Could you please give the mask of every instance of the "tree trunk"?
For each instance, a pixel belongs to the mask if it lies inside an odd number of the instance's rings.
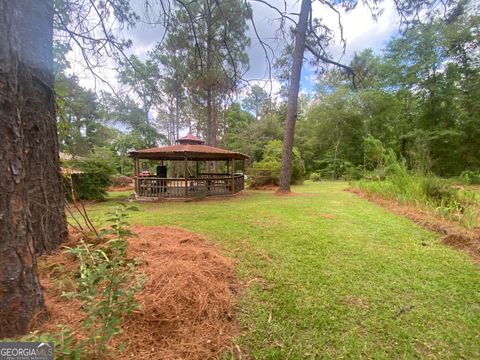
[[[207,95],[207,137],[206,141],[207,145],[213,145],[213,126],[214,128],[213,119],[213,95],[212,86],[208,84]],[[211,54],[210,47],[208,47],[207,50],[207,68],[209,63],[209,59],[211,59]]]
[[[295,30],[295,43],[293,55],[293,64],[290,79],[284,137],[281,169],[279,187],[278,192],[286,192],[290,191],[290,185],[292,170],[292,154],[294,138],[294,132],[297,115],[298,96],[299,90],[305,45],[307,27],[309,14],[311,10],[311,0],[302,0],[301,9],[298,23]]]
[[[20,84],[25,102],[21,110],[21,115],[24,126],[24,151],[26,155],[26,180],[28,188],[30,219],[34,236],[34,244],[37,255],[56,249],[67,237],[66,219],[64,209],[64,203],[65,199],[63,181],[60,171],[59,151],[53,88],[54,81],[53,68],[53,0],[22,0],[16,2],[20,11],[17,18],[19,27],[20,57],[26,71],[24,86]]]
[[[44,311],[43,297],[36,270],[36,253],[53,249],[64,240],[67,233],[65,215],[63,207],[63,187],[60,173],[53,89],[53,56],[52,52],[53,14],[53,0],[0,0],[0,139],[0,226],[0,338],[18,335],[28,331],[32,319]]]
[[[338,119],[335,124],[335,138],[334,157],[334,163],[332,176],[332,180],[336,180],[337,178],[337,165],[338,151],[341,140],[342,135],[339,128],[339,124]]]
[[[213,40],[211,24],[212,20],[211,0],[206,0],[207,12],[207,35],[206,44],[207,58],[206,63],[207,85],[207,128],[206,145],[214,146],[213,134],[214,130],[214,99],[213,86],[212,82],[211,75],[213,64],[213,51],[212,47]],[[206,172],[209,173],[212,171],[213,163],[207,160],[206,165]]]
[[[179,138],[180,119],[180,115],[179,98],[179,93],[177,89],[175,96],[175,140],[178,140]]]

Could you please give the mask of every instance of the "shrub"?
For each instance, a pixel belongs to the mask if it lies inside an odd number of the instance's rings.
[[[273,185],[278,186],[279,182],[279,177],[280,173],[281,165],[280,161],[271,159],[269,160],[263,160],[259,162],[253,164],[250,174],[251,180],[251,185],[255,187],[256,186]]]
[[[462,184],[467,185],[469,185],[480,184],[480,172],[476,172],[469,170],[467,170],[462,172],[459,178]]]
[[[104,237],[90,241],[81,240],[79,246],[72,248],[67,247],[66,252],[71,254],[77,258],[80,264],[76,289],[62,295],[68,298],[75,298],[82,302],[82,310],[86,315],[82,322],[82,327],[89,336],[81,340],[73,349],[86,358],[100,358],[106,353],[108,344],[112,337],[120,333],[123,319],[138,307],[134,295],[140,291],[145,281],[145,276],[137,274],[135,269],[137,262],[128,258],[127,253],[127,238],[135,235],[129,230],[127,220],[128,212],[137,209],[122,204],[109,214],[110,229],[103,231]]]
[[[320,182],[322,180],[321,173],[319,172],[314,172],[310,174],[309,179],[312,181],[316,182]]]
[[[359,180],[363,178],[364,171],[362,166],[355,166],[349,162],[345,162],[343,168],[343,173],[341,177],[344,180],[349,180],[347,181],[354,180]]]
[[[107,162],[101,159],[93,158],[81,161],[76,161],[73,165],[78,169],[84,172],[81,176],[77,176],[74,178],[73,185],[75,191],[78,198],[84,200],[104,200],[106,196],[106,189],[112,184],[111,177],[115,172],[112,166]]]
[[[78,268],[67,275],[72,279],[74,284],[70,292],[62,292],[62,296],[75,299],[81,302],[81,310],[85,315],[80,324],[81,329],[73,330],[63,325],[58,325],[60,331],[53,333],[44,333],[40,334],[36,331],[15,341],[55,342],[55,359],[105,359],[107,353],[113,358],[117,358],[117,350],[121,352],[125,344],[115,344],[115,348],[110,347],[112,338],[121,332],[124,319],[140,306],[136,301],[135,296],[142,288],[146,279],[145,275],[137,273],[138,260],[129,258],[127,254],[127,239],[134,235],[130,230],[127,220],[129,212],[138,209],[121,204],[108,214],[109,229],[104,230],[98,235],[84,233],[84,237],[76,247],[66,247],[65,252],[74,256],[78,261]]]
[[[250,170],[251,182],[252,186],[274,185],[278,185],[281,166],[282,150],[282,142],[278,140],[272,140],[265,145],[263,157],[262,161],[254,163]],[[294,147],[292,153],[292,172],[291,183],[302,183],[305,171],[304,164],[298,149]]]
[[[385,158],[386,150],[382,142],[378,139],[377,139],[370,135],[366,135],[368,136],[364,138],[364,150],[365,164],[366,168],[370,170],[377,169],[383,169]]]
[[[456,200],[457,196],[456,195],[457,192],[450,182],[444,179],[439,178],[435,176],[428,176],[421,179],[424,195],[425,193],[426,198],[435,204],[440,204],[440,202],[448,202]]]

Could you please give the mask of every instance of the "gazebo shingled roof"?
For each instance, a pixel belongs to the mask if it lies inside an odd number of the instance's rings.
[[[183,137],[176,140],[177,143],[182,144],[202,145],[205,144],[205,140],[204,142],[202,139],[195,135],[191,133],[188,133],[187,135]]]
[[[204,160],[209,161],[234,159],[239,160],[245,160],[249,158],[247,155],[237,152],[230,151],[225,149],[203,145],[183,144],[167,146],[156,148],[152,148],[129,152],[129,156],[133,158],[159,160],[183,160],[186,158],[189,160]]]

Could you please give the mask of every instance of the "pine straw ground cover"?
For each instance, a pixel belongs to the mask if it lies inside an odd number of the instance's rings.
[[[137,298],[140,307],[124,322],[123,333],[114,338],[110,348],[117,349],[122,342],[127,345],[121,358],[148,359],[205,359],[219,357],[221,353],[232,347],[232,337],[238,333],[238,327],[233,319],[234,274],[232,261],[219,254],[217,250],[198,235],[178,228],[168,227],[150,227],[134,226],[132,230],[139,235],[129,240],[128,257],[142,259],[138,271],[146,274],[147,281]],[[45,289],[45,298],[50,317],[38,331],[55,333],[57,324],[62,324],[78,331],[82,317],[78,301],[61,297],[62,290],[67,291],[72,288],[72,278],[66,275],[74,273],[77,266],[72,257],[62,252],[42,258],[40,266],[41,281]],[[73,245],[75,240],[71,239],[69,245]]]

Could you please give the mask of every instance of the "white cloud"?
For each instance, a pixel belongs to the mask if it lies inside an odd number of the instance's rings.
[[[383,47],[386,42],[398,27],[398,20],[392,0],[388,0],[383,3],[384,13],[376,22],[372,19],[369,9],[360,1],[356,9],[346,13],[341,10],[341,16],[344,34],[347,44],[345,53],[342,57],[342,46],[340,42],[340,31],[338,27],[338,19],[335,13],[318,2],[313,3],[314,16],[321,18],[330,27],[335,30],[335,43],[329,50],[335,60],[339,60],[344,63],[348,63],[356,52],[369,47],[378,50]],[[278,14],[266,5],[258,2],[251,2],[257,30],[264,41],[278,54],[281,48],[282,43],[278,38],[276,31],[278,27]],[[160,26],[154,27],[144,23],[139,23],[136,28],[123,31],[124,36],[133,40],[133,45],[127,54],[135,54],[141,59],[145,59],[147,54],[163,36],[163,30]],[[252,25],[250,23],[247,34],[252,40],[251,45],[248,51],[250,59],[250,69],[247,74],[247,78],[253,83],[257,82],[269,92],[271,86],[267,83],[268,71],[264,51],[255,35]],[[72,72],[79,76],[82,85],[92,89],[97,88],[108,90],[108,86],[99,82],[94,81],[90,72],[84,70],[80,54],[76,52],[69,55],[73,65]],[[107,59],[105,69],[99,70],[100,75],[115,86],[117,86],[115,65],[111,59]],[[300,1],[294,0],[286,0],[287,7],[286,12],[294,17],[291,13],[299,12]],[[307,65],[305,69],[302,84],[312,83],[313,77],[313,69]],[[271,0],[269,3],[283,10],[284,0]],[[272,80],[272,93],[277,93],[280,86],[278,81]],[[144,0],[134,0],[137,8],[142,4]]]
[[[342,19],[344,38],[346,41],[346,49],[343,58],[344,61],[350,61],[354,54],[366,48],[372,48],[376,50],[380,49],[397,29],[399,25],[399,19],[395,11],[393,1],[386,1],[383,5],[383,13],[376,21],[373,19],[369,8],[361,2],[355,10],[342,14]],[[333,56],[338,59],[342,57],[343,46],[340,43],[340,31],[337,26],[335,34],[336,36],[336,43],[331,50]]]

